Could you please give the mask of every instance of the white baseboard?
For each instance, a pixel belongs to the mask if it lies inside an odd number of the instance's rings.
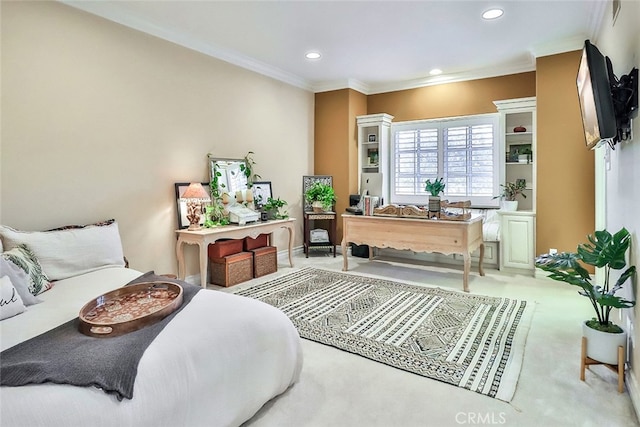
[[[625,371],[625,381],[631,400],[634,409],[636,414],[636,417],[640,419],[640,389],[633,370],[629,369],[630,370]]]

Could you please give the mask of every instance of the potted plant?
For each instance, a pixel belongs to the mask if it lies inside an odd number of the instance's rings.
[[[516,180],[516,182],[506,182],[506,184],[500,184],[503,189],[500,195],[494,197],[494,199],[498,198],[502,199],[502,209],[509,211],[516,211],[518,206],[518,202],[515,198],[519,195],[526,199],[526,194],[523,193],[526,187],[526,182],[523,180]]]
[[[275,199],[268,196],[267,202],[262,207],[263,211],[267,213],[267,217],[269,220],[274,219],[283,219],[288,218],[288,213],[280,211],[287,203],[286,201],[279,198]]]
[[[305,199],[311,203],[315,212],[328,211],[330,210],[336,201],[335,193],[332,186],[318,181],[308,188],[305,194]]]
[[[606,230],[597,231],[587,237],[589,242],[578,245],[576,253],[561,253],[540,255],[535,261],[536,267],[551,273],[548,277],[552,279],[580,287],[579,295],[587,297],[594,309],[596,316],[590,320],[585,321],[583,325],[583,333],[587,340],[587,356],[600,362],[614,365],[618,364],[618,347],[621,346],[626,349],[626,333],[622,328],[610,321],[610,314],[613,308],[629,308],[635,306],[635,301],[628,300],[616,294],[622,287],[627,280],[635,275],[635,266],[629,266],[612,285],[611,270],[623,270],[626,266],[625,255],[630,245],[631,238],[629,232],[624,228],[613,235]],[[604,269],[604,283],[600,285],[593,284],[591,276],[581,263]]]
[[[429,179],[426,180],[425,185],[425,191],[430,192],[428,208],[430,212],[440,212],[440,193],[443,193],[445,188],[445,184],[442,177],[441,177],[434,180],[433,182]]]

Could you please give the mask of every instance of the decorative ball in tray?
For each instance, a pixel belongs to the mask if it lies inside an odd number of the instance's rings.
[[[79,331],[86,335],[96,337],[113,337],[125,334],[155,323],[159,321],[181,306],[183,299],[183,288],[174,282],[146,282],[122,287],[104,294],[90,301],[79,312]]]

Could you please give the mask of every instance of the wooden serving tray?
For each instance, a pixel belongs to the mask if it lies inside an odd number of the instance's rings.
[[[90,301],[84,305],[79,314],[79,331],[86,335],[96,337],[114,337],[128,333],[158,322],[181,306],[183,299],[183,290],[180,285],[169,282],[155,281],[157,282],[145,282],[123,287],[104,294]]]

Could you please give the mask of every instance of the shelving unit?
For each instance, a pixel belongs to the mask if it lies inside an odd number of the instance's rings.
[[[519,179],[524,179],[526,183],[525,198],[518,198],[518,211],[536,211],[536,169],[535,165],[536,159],[536,101],[535,97],[530,97],[500,101],[494,101],[500,115],[501,135],[505,136],[501,141],[501,148],[504,152],[504,175],[501,179],[502,183],[509,182],[515,182]],[[522,132],[517,132],[513,130],[523,126],[526,130]]]
[[[358,129],[358,184],[359,191],[362,191],[362,174],[381,174],[380,178],[372,180],[379,184],[379,188],[369,188],[372,195],[384,197],[388,194],[389,182],[388,172],[390,130],[391,122],[394,116],[384,113],[379,114],[367,115],[356,117]]]
[[[525,192],[526,198],[518,197],[518,210],[513,212],[501,211],[500,269],[513,269],[517,271],[523,271],[534,272],[535,242],[536,188],[536,97],[531,97],[507,100],[494,101],[500,115],[501,138],[500,149],[505,153],[501,162],[501,183],[514,182],[518,180],[525,180]]]

